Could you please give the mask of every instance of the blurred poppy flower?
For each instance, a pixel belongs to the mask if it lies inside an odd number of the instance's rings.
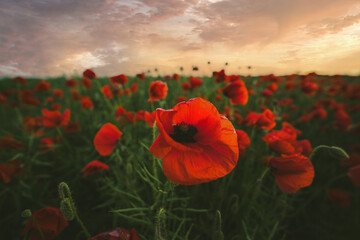
[[[108,170],[109,168],[109,166],[101,162],[97,161],[93,161],[88,164],[82,169],[81,168],[81,172],[84,172],[83,177],[84,178],[85,178],[89,175],[100,172],[104,170]]]
[[[138,77],[141,81],[145,81],[146,80],[145,75],[144,73],[140,73],[135,76]]]
[[[143,120],[144,120],[145,111],[144,110],[140,110],[136,112],[135,115],[135,119],[136,121]]]
[[[68,78],[65,82],[65,85],[70,88],[74,88],[77,84],[75,80],[71,78],[69,80]]]
[[[5,136],[2,138],[0,138],[0,149],[21,149],[23,148],[23,144],[19,142],[14,140],[15,139],[11,136]]]
[[[294,82],[290,81],[288,81],[285,85],[285,89],[286,91],[290,91],[296,87],[294,86],[296,86]]]
[[[179,103],[185,101],[189,100],[188,99],[187,97],[183,96],[178,96],[176,100],[178,104]]]
[[[268,159],[267,163],[270,167],[273,175],[278,186],[281,190],[287,193],[295,193],[301,188],[307,187],[312,183],[314,176],[314,168],[309,158],[299,154],[292,155],[279,157],[272,157]]]
[[[359,153],[354,152],[349,154],[349,159],[344,159],[340,161],[342,162],[340,162],[342,166],[351,166],[360,165],[360,153]]]
[[[22,170],[20,166],[20,162],[17,160],[11,160],[13,161],[8,161],[2,164],[0,164],[0,180],[1,180],[5,183],[6,183],[10,182],[11,178],[22,174]]]
[[[196,78],[191,76],[190,75],[189,80],[191,87],[192,91],[193,90],[197,88],[203,84],[202,80],[200,78]]]
[[[21,91],[20,94],[19,98],[21,102],[25,105],[39,105],[42,103],[39,100],[33,97],[34,92],[31,90],[26,89]]]
[[[42,109],[44,127],[49,128],[62,126],[66,126],[68,123],[70,119],[70,110],[68,109],[65,110],[63,114],[62,114],[58,111],[50,111],[46,109]]]
[[[65,132],[68,133],[73,133],[78,132],[81,125],[79,122],[75,121],[70,123],[65,127]]]
[[[302,150],[301,154],[307,156],[308,156],[312,153],[312,149],[310,141],[305,139],[306,140],[301,140],[297,142],[300,146],[301,146]]]
[[[122,74],[120,75],[114,76],[110,78],[110,82],[113,84],[119,84],[123,85],[127,83],[128,81],[128,79],[126,75]]]
[[[220,115],[214,105],[204,99],[196,98],[188,101],[177,104],[173,109],[167,110],[158,108],[156,111],[156,124],[160,133],[150,148],[150,152],[159,158],[163,160],[162,164],[164,173],[170,180],[178,184],[189,185],[197,184],[214,180],[224,176],[231,172],[238,160],[239,151],[235,129],[228,119]]]
[[[131,88],[131,93],[134,93],[138,91],[138,86],[136,82],[135,82],[131,85],[131,86],[130,90]]]
[[[63,98],[64,96],[63,91],[60,89],[57,89],[53,90],[53,96],[59,98]]]
[[[22,120],[22,122],[24,126],[26,131],[30,132],[33,136],[42,136],[44,133],[41,128],[42,128],[43,124],[43,122],[42,117],[24,117]]]
[[[214,79],[216,83],[225,82],[227,82],[229,80],[225,73],[224,69],[222,69],[222,70],[218,72],[214,71],[213,74]]]
[[[337,128],[341,129],[345,131],[349,129],[349,128],[352,123],[352,119],[350,117],[344,110],[340,109],[335,112],[335,119],[334,126]]]
[[[21,83],[22,85],[26,85],[27,84],[27,80],[23,77],[19,76],[15,77],[11,80],[14,82]]]
[[[315,93],[319,88],[317,84],[313,82],[307,81],[302,81],[301,84],[301,89],[307,96],[311,96],[315,94]]]
[[[302,149],[300,145],[297,143],[296,139],[291,136],[291,135],[284,131],[279,130],[277,131],[272,131],[268,133],[262,138],[269,146],[271,150],[277,153],[282,154],[289,155],[297,153],[301,153]]]
[[[119,120],[121,116],[126,114],[126,110],[121,106],[119,106],[116,111],[115,114],[117,120]]]
[[[357,165],[353,167],[352,167],[348,170],[347,174],[353,183],[355,185],[359,187],[360,187],[360,164],[358,165]]]
[[[54,143],[52,139],[48,137],[45,137],[41,139],[40,146],[40,150],[44,152],[49,151],[54,151],[54,147],[53,149]]]
[[[110,86],[108,85],[106,85],[101,88],[101,92],[103,93],[106,98],[111,99],[113,98],[112,92],[110,90]]]
[[[275,117],[271,110],[268,109],[264,109],[266,110],[262,113],[261,114],[253,112],[250,112],[244,120],[243,123],[248,126],[256,126],[257,128],[270,130],[276,126]]]
[[[151,82],[149,88],[149,97],[148,101],[157,101],[166,97],[167,95],[168,88],[166,83],[161,81],[154,81],[156,82]]]
[[[89,78],[85,77],[83,77],[82,80],[82,84],[88,89],[92,88],[92,84]]]
[[[145,122],[149,125],[147,126],[153,127],[155,120],[156,115],[156,111],[154,111],[151,113],[150,113],[146,111],[144,113],[144,118]]]
[[[41,81],[37,84],[35,86],[35,90],[34,88],[35,92],[37,92],[48,91],[50,88],[50,83],[43,80]]]
[[[180,81],[180,75],[175,73],[172,75],[172,78],[177,81]]]
[[[224,88],[219,91],[221,92],[230,99],[230,103],[235,105],[239,104],[244,105],[246,105],[248,101],[248,92],[244,83],[242,80],[237,80],[230,83]]]
[[[112,230],[107,232],[101,233],[97,235],[92,238],[94,240],[140,240],[135,230],[136,229],[131,229],[131,231],[127,230],[123,228],[116,228]]]
[[[350,202],[350,198],[349,194],[339,189],[330,189],[326,190],[327,195],[332,202],[336,203],[342,207],[346,207],[349,206]]]
[[[236,129],[237,139],[239,148],[239,152],[241,157],[245,155],[245,151],[250,145],[250,139],[248,135],[247,135],[245,131]]]
[[[92,79],[96,79],[97,77],[94,71],[90,69],[86,69],[83,73],[83,77],[86,78]]]
[[[183,91],[187,91],[191,90],[191,84],[188,82],[183,82],[182,81],[181,86],[183,90]]]
[[[122,132],[118,130],[118,128],[112,124],[111,123],[107,123],[102,126],[102,127],[97,133],[94,139],[94,143],[95,147],[99,154],[103,156],[110,155],[115,147],[122,134]]]
[[[93,103],[90,98],[89,96],[83,96],[81,100],[81,107],[84,109],[93,109],[94,107]]]
[[[46,240],[50,240],[54,239],[62,232],[64,228],[68,226],[68,222],[63,216],[60,209],[53,207],[49,206],[44,208],[43,208],[34,212],[33,216],[36,220],[40,228],[43,233]],[[30,235],[29,240],[37,240],[42,239],[37,227],[32,218],[28,218],[27,223],[22,233],[24,235],[32,229],[32,231]]]
[[[78,91],[76,90],[71,90],[71,98],[73,101],[76,100],[80,100],[81,98],[81,97]]]

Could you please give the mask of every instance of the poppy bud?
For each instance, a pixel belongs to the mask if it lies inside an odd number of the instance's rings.
[[[166,237],[166,212],[164,208],[162,208],[158,211],[156,219],[156,235],[157,239],[165,239]]]
[[[71,204],[69,199],[67,198],[65,198],[61,200],[60,206],[60,210],[65,219],[69,221],[73,220],[75,215],[71,207]]]
[[[21,215],[23,218],[27,218],[32,216],[32,214],[30,210],[29,209],[25,209],[22,213]]]

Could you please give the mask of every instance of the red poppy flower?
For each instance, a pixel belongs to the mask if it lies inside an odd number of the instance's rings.
[[[40,144],[40,150],[44,152],[49,151],[54,151],[53,147],[54,145],[54,143],[52,139],[47,137],[43,138],[42,137]]]
[[[279,188],[283,191],[289,193],[295,193],[301,188],[309,186],[312,182],[314,177],[314,168],[309,158],[299,154],[295,154],[287,156],[279,157],[275,157],[269,158],[267,162],[271,169],[272,173]]]
[[[302,81],[301,84],[301,89],[307,96],[311,96],[315,94],[315,93],[319,88],[317,84],[313,82],[307,81]]]
[[[59,98],[63,98],[64,96],[63,91],[60,89],[57,89],[53,90],[53,96]]]
[[[132,93],[133,93],[137,92],[138,88],[137,82],[136,84],[135,82],[131,85],[131,89],[130,87]]]
[[[50,83],[43,80],[41,81],[37,84],[36,85],[34,91],[35,89],[35,93],[36,92],[48,91],[50,88]]]
[[[13,160],[2,164],[0,164],[0,180],[1,180],[5,183],[6,183],[10,182],[11,178],[22,174],[22,170],[20,166],[20,162],[17,160]]]
[[[227,82],[229,80],[227,76],[226,75],[224,70],[222,70],[218,72],[214,71],[213,74],[214,79],[216,83],[225,82]]]
[[[359,187],[360,187],[360,164],[358,165],[357,165],[353,167],[348,170],[347,174],[353,183],[355,185]]]
[[[48,207],[43,208],[34,212],[33,216],[36,220],[45,237],[45,240],[51,240],[56,238],[63,230],[68,224],[67,220],[63,216],[59,208],[52,207],[48,206]],[[37,227],[32,218],[28,218],[27,223],[22,233],[23,236],[31,229],[33,229],[29,238],[29,240],[37,240],[42,239]]]
[[[273,113],[268,109],[264,109],[266,110],[262,113],[261,114],[253,112],[250,112],[244,120],[244,124],[248,126],[256,126],[257,128],[270,130],[276,126],[275,117]]]
[[[140,240],[135,230],[136,229],[131,229],[131,231],[127,230],[123,228],[116,228],[112,230],[107,232],[101,233],[97,235],[92,238],[94,240]]]
[[[0,138],[0,149],[21,149],[23,148],[23,144],[17,141],[15,141],[13,137],[9,136],[5,136],[2,138]]]
[[[153,127],[155,121],[156,115],[156,111],[154,111],[151,113],[150,113],[146,111],[145,111],[144,115],[144,119],[148,125],[148,126]]]
[[[176,100],[177,103],[184,102],[182,101],[186,101],[189,99],[187,97],[183,96],[178,96]]]
[[[72,122],[68,124],[65,128],[65,132],[68,133],[73,133],[78,132],[81,125],[79,122],[75,121],[76,122]]]
[[[97,77],[94,71],[90,69],[86,69],[83,73],[83,77],[86,78],[92,79],[96,79]]]
[[[85,77],[83,77],[82,80],[82,84],[88,89],[92,88],[92,84],[89,78]]]
[[[296,84],[294,83],[295,82],[289,81],[285,84],[285,87],[286,91],[290,91],[296,87]]]
[[[302,147],[302,151],[301,154],[307,156],[308,156],[312,153],[312,149],[311,144],[309,141],[310,140],[300,140],[302,141],[298,141],[298,144]]]
[[[190,85],[191,83],[191,88],[192,90],[197,88],[203,84],[202,80],[200,78],[196,78],[191,76],[189,78]]]
[[[136,77],[140,78],[141,81],[145,81],[146,79],[145,78],[145,74],[143,73],[139,73],[141,74],[137,74]]]
[[[78,91],[76,90],[71,90],[71,98],[73,101],[76,100],[80,100],[81,98],[81,97]]]
[[[107,123],[102,126],[102,127],[97,133],[94,139],[94,143],[95,147],[99,154],[103,156],[110,155],[115,147],[122,134],[122,132],[118,130],[118,128],[112,124],[111,123]]]
[[[27,80],[23,77],[19,76],[18,77],[14,77],[12,80],[13,82],[17,82],[23,84],[21,85],[26,85],[27,84]]]
[[[32,97],[34,92],[31,90],[26,89],[21,91],[20,94],[19,98],[21,102],[25,105],[39,105],[42,103],[39,100],[33,97]]]
[[[250,139],[248,135],[247,135],[245,131],[236,129],[237,138],[239,149],[240,156],[244,156],[245,155],[245,151],[250,145]]]
[[[65,85],[70,88],[74,88],[77,84],[75,80],[71,78],[69,80],[68,78],[65,82]]]
[[[349,159],[344,159],[340,161],[342,162],[340,162],[342,166],[351,166],[360,165],[360,153],[359,153],[354,152],[349,154]]]
[[[180,81],[180,75],[175,73],[174,73],[172,77],[172,79],[177,80],[175,81]]]
[[[266,134],[262,139],[269,145],[270,149],[277,153],[282,154],[288,155],[297,153],[301,153],[302,149],[301,147],[296,140],[296,139],[291,136],[291,135],[284,131],[272,131],[271,132]]]
[[[352,119],[350,117],[344,110],[340,109],[336,111],[335,116],[335,124],[334,122],[335,127],[346,131],[346,129],[347,131],[352,123]]]
[[[84,96],[83,98],[82,96],[81,103],[81,107],[84,109],[93,109],[94,107],[93,103],[90,98],[89,96]]]
[[[244,105],[246,105],[248,101],[248,92],[244,83],[242,80],[237,80],[230,83],[224,88],[219,91],[221,92],[230,99],[230,103],[235,105],[239,104]]]
[[[127,111],[121,106],[119,106],[116,111],[115,114],[117,120],[119,120],[121,116],[126,114]]]
[[[188,82],[183,82],[182,81],[181,86],[183,90],[183,91],[187,91],[191,90],[191,84]]]
[[[110,82],[113,84],[121,84],[123,85],[127,83],[128,81],[128,79],[126,75],[122,74],[120,75],[114,76],[110,78]]]
[[[84,178],[85,178],[89,175],[100,172],[104,170],[108,170],[109,168],[109,166],[101,162],[97,161],[92,161],[84,167],[81,171],[82,172],[84,172],[83,177]]]
[[[338,204],[342,207],[346,207],[349,206],[350,202],[350,195],[345,192],[339,189],[327,189],[326,192],[330,200]]]
[[[44,127],[50,128],[54,127],[65,126],[67,125],[70,119],[70,110],[68,109],[65,110],[62,116],[59,111],[50,111],[46,109],[42,109],[42,113],[44,117],[43,120]]]
[[[113,98],[112,92],[110,90],[110,86],[108,85],[106,85],[101,88],[101,92],[103,93],[106,98],[111,99]]]
[[[166,83],[161,81],[154,81],[156,82],[151,82],[149,88],[149,97],[148,101],[157,101],[166,97],[167,95],[168,88]]]
[[[172,110],[156,109],[156,123],[160,133],[150,148],[150,152],[159,158],[163,159],[162,163],[164,174],[173,182],[186,185],[190,185],[197,184],[214,180],[224,176],[231,172],[238,160],[239,152],[236,133],[234,127],[228,119],[220,115],[214,105],[204,99],[196,98],[188,101],[179,103]]]

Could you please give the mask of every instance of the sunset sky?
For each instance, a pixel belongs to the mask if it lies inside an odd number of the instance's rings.
[[[45,77],[49,76],[81,74],[84,69],[91,68],[100,76],[111,76],[124,73],[131,75],[151,69],[158,68],[160,74],[180,73],[179,67],[184,66],[184,74],[191,74],[191,66],[196,65],[200,70],[194,75],[209,75],[212,71],[222,69],[227,61],[226,72],[246,75],[306,73],[312,71],[322,74],[341,74],[360,75],[360,0],[181,0],[25,0],[0,0],[0,76],[13,76],[17,75]],[[249,70],[248,65],[254,67]]]

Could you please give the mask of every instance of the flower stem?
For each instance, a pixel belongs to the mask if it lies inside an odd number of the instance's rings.
[[[44,235],[37,221],[33,215],[31,214],[32,219],[36,226],[40,234],[42,240],[46,240],[45,239]]]

